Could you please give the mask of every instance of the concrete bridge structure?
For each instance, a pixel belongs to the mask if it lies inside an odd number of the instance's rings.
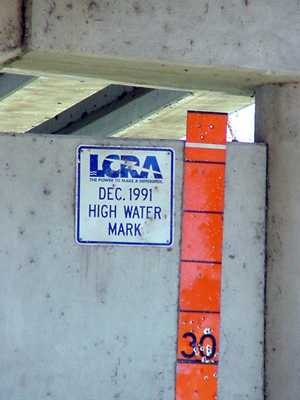
[[[43,365],[36,364],[38,353],[27,359],[27,364],[19,368],[18,350],[27,346],[34,348],[34,338],[25,335],[27,341],[22,342],[20,325],[27,323],[19,320],[25,314],[36,329],[40,319],[51,330],[44,318],[44,308],[36,305],[40,298],[26,298],[33,279],[46,294],[48,284],[59,299],[55,304],[69,304],[62,281],[56,287],[55,276],[44,272],[53,254],[44,253],[41,230],[33,231],[25,243],[16,248],[11,243],[21,243],[21,230],[16,237],[10,230],[20,228],[23,203],[30,209],[30,181],[21,173],[33,171],[40,184],[58,185],[67,207],[56,212],[55,207],[46,215],[49,223],[53,217],[67,221],[72,217],[70,194],[64,185],[70,184],[73,175],[69,158],[65,165],[63,156],[82,140],[97,143],[117,136],[122,143],[130,139],[179,139],[184,136],[184,115],[187,109],[232,112],[255,101],[255,143],[267,143],[267,180],[265,180],[265,147],[263,145],[229,145],[225,216],[221,358],[219,375],[219,399],[294,400],[300,396],[300,1],[258,1],[258,0],[2,0],[0,5],[0,130],[14,135],[4,134],[0,138],[4,164],[10,163],[10,152],[19,183],[11,183],[12,178],[7,171],[1,175],[1,187],[11,187],[18,198],[6,192],[1,213],[5,226],[2,230],[1,280],[7,283],[1,295],[3,331],[2,343],[7,345],[1,362],[0,397],[8,400],[51,397],[57,387],[65,387],[53,398],[66,398],[66,376],[61,370],[61,381],[54,372],[57,367],[50,356],[47,366],[52,373],[42,373]],[[104,264],[110,263],[117,268],[122,259],[131,257],[129,251],[121,250],[121,257],[113,255],[109,248],[103,256],[95,250],[80,252],[66,244],[66,251],[61,256],[66,261],[72,252],[72,259],[89,265],[104,257]],[[89,282],[83,291],[79,281],[73,293],[84,293],[97,316],[97,309],[87,292],[95,277],[81,272],[80,279]],[[35,159],[37,152],[45,153],[51,162],[51,179],[47,177],[47,170],[39,174],[34,170],[42,155]],[[23,265],[16,253],[26,254],[31,270],[24,279],[17,278],[14,267]],[[174,383],[170,382],[171,368],[162,384],[171,388],[169,392],[154,398],[171,399]],[[169,263],[178,258],[178,245],[172,255],[149,252],[148,257],[165,257]],[[64,367],[78,372],[85,361],[83,355]],[[65,166],[65,180],[58,183],[53,164]],[[83,380],[95,384],[95,393],[89,392],[87,399],[97,398],[96,385],[86,370]],[[84,398],[72,379],[71,398]],[[171,273],[173,284],[168,286],[168,295],[174,300],[176,276]],[[135,298],[124,295],[130,285],[126,280],[122,299],[132,304]],[[42,271],[34,271],[34,261],[40,252]],[[104,398],[133,398],[131,392],[124,397],[113,391]],[[143,254],[139,251],[132,266],[136,273]],[[166,326],[174,321],[175,308],[170,308],[171,314],[164,320]],[[171,272],[164,269],[151,277],[151,284],[156,287],[158,274]],[[169,306],[164,291],[158,292],[163,305]],[[14,203],[16,212],[10,221],[9,203]],[[112,290],[118,290],[118,277],[112,276]],[[29,380],[24,372],[34,365],[34,373]],[[41,135],[55,133],[65,134],[62,139]],[[110,375],[117,366],[106,359]],[[167,308],[161,309],[157,301],[153,307],[168,316]],[[19,383],[14,383],[14,375],[8,368],[16,368]],[[155,399],[137,391],[139,399]],[[247,275],[240,273],[244,262],[247,261]],[[87,364],[92,375],[98,363]],[[64,228],[64,241],[71,229],[69,225]],[[93,332],[92,319],[88,319],[88,332]],[[38,213],[42,214],[43,204],[37,200]],[[22,225],[31,226],[29,213]],[[148,382],[149,391],[160,378]],[[78,301],[78,313],[84,315],[85,311]],[[151,359],[151,352],[144,350],[148,361]],[[121,385],[127,387],[124,371]],[[182,174],[178,157],[178,179]],[[47,284],[40,282],[43,275],[47,276]],[[59,353],[63,364],[63,345]],[[180,153],[180,143],[173,144]],[[77,335],[74,343],[84,339]],[[35,382],[46,382],[45,388]],[[101,298],[101,282],[97,294]],[[25,199],[20,202],[21,190]],[[173,360],[166,361],[166,369]],[[176,189],[180,198],[180,186]],[[143,297],[143,288],[138,292]]]

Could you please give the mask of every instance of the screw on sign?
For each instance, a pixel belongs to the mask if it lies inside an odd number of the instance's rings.
[[[180,275],[179,311],[176,386],[176,400],[217,400],[217,371],[219,356],[220,305],[222,254],[224,200],[224,188],[227,118],[227,114],[215,113],[188,112],[187,121],[187,141],[185,147],[183,217]]]

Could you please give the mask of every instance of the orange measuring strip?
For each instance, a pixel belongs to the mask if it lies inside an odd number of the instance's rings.
[[[182,242],[181,251],[179,304],[178,333],[176,379],[176,400],[215,400],[217,396],[217,368],[219,356],[220,308],[222,252],[224,200],[224,191],[226,144],[227,114],[216,113],[188,112],[187,119],[187,139],[185,147]]]

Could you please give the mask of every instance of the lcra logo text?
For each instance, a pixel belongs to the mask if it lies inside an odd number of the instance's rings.
[[[90,177],[127,178],[146,179],[150,178],[159,179],[163,178],[157,158],[154,156],[147,156],[140,159],[136,156],[132,155],[124,155],[112,154],[105,157],[102,162],[98,154],[90,154]]]

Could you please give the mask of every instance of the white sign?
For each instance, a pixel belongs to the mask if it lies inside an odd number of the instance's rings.
[[[173,196],[174,154],[173,150],[168,148],[87,146],[83,145],[77,149],[76,235],[76,243],[81,244],[110,244],[133,245],[162,246],[171,246],[173,242],[173,219],[174,201]]]

